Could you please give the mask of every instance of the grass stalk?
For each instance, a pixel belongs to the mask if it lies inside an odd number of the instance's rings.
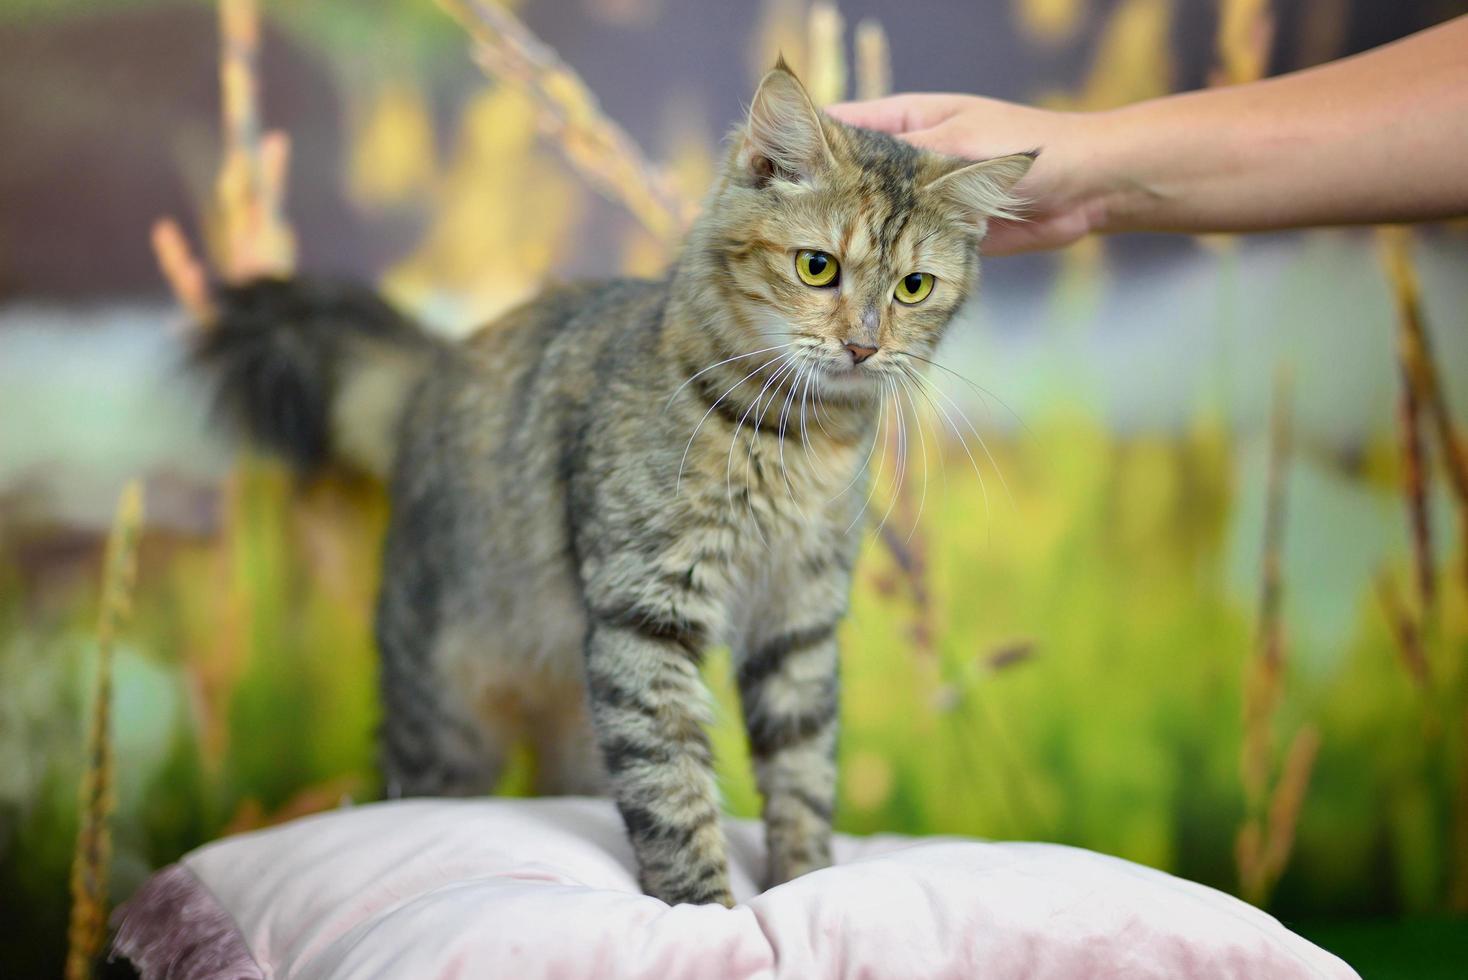
[[[294,268],[296,256],[295,233],[285,218],[284,207],[291,143],[284,131],[264,130],[260,115],[258,65],[260,26],[256,0],[219,0],[222,161],[215,183],[209,235],[215,267],[226,282],[238,282],[265,275],[284,275]],[[163,217],[154,222],[150,241],[161,272],[178,302],[189,315],[189,328],[206,326],[214,315],[209,294],[209,274],[175,218]]]
[[[215,260],[230,281],[288,272],[295,264],[295,237],[282,212],[290,150],[289,138],[281,131],[265,131],[260,117],[258,64],[260,28],[257,0],[220,0],[219,8],[223,149],[223,161],[215,182]]]
[[[93,967],[105,939],[108,910],[108,884],[111,856],[110,815],[114,806],[114,757],[111,729],[113,655],[118,630],[130,612],[136,578],[138,545],[143,525],[143,497],[140,483],[132,480],[123,490],[106,548],[101,599],[96,632],[97,640],[96,684],[92,704],[83,777],[80,790],[78,831],[74,849],[70,882],[71,906],[65,974],[67,980],[84,980],[92,975]]]
[[[1418,276],[1412,257],[1412,233],[1407,228],[1393,227],[1379,230],[1382,259],[1397,309],[1398,354],[1403,382],[1402,406],[1411,405],[1418,418],[1427,418],[1435,444],[1435,458],[1440,461],[1456,512],[1459,535],[1459,584],[1468,594],[1468,445],[1453,416],[1427,329]],[[1451,814],[1452,839],[1449,878],[1449,904],[1458,912],[1468,912],[1468,662],[1457,663],[1458,690],[1446,692],[1457,704],[1448,708],[1457,717],[1460,745]],[[1429,525],[1426,520],[1427,479],[1425,461],[1428,450],[1426,435],[1420,425],[1416,432],[1404,428],[1405,486],[1411,518],[1414,561],[1425,612],[1436,593]],[[1458,642],[1459,656],[1468,645]]]
[[[836,4],[827,0],[816,0],[809,8],[807,20],[807,56],[804,68],[804,83],[813,102],[819,107],[843,100],[847,94],[849,73],[844,44],[844,20]]]
[[[1431,671],[1425,648],[1421,622],[1406,606],[1391,576],[1383,571],[1377,578],[1377,591],[1378,599],[1389,626],[1402,663],[1417,686],[1427,693],[1431,688]]]
[[[543,134],[556,146],[572,168],[596,190],[623,207],[671,251],[697,210],[695,204],[682,196],[665,173],[648,159],[632,138],[601,109],[598,99],[581,77],[507,9],[484,0],[439,0],[441,6],[462,25],[474,42],[474,59],[488,75],[524,93],[534,105]]]
[[[892,73],[889,41],[885,31],[878,21],[866,17],[858,23],[855,34],[856,98],[864,100],[880,98],[890,94]]]
[[[1258,626],[1254,653],[1247,668],[1244,690],[1244,730],[1239,769],[1247,814],[1234,843],[1241,897],[1256,905],[1265,905],[1288,862],[1320,742],[1318,731],[1310,724],[1299,729],[1292,738],[1276,777],[1275,735],[1283,692],[1283,675],[1287,653],[1283,621],[1283,540],[1287,511],[1287,477],[1292,449],[1292,377],[1286,369],[1277,375],[1271,419]]]

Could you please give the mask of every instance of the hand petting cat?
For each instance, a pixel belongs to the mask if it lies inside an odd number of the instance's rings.
[[[1262,81],[1170,96],[1102,112],[1053,112],[982,97],[952,94],[907,94],[829,107],[830,114],[849,124],[893,134],[919,147],[973,160],[1034,147],[1044,151],[1015,194],[1027,202],[1022,221],[995,221],[983,247],[986,255],[1063,247],[1092,232],[1163,231],[1198,233],[1243,232],[1321,225],[1392,223],[1451,218],[1468,214],[1468,125],[1468,15],[1358,56]]]

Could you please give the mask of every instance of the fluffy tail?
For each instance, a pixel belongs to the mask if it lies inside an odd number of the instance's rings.
[[[215,379],[217,412],[250,441],[287,459],[308,473],[335,459],[386,476],[396,451],[399,425],[409,396],[444,347],[367,287],[315,280],[263,278],[241,285],[219,287],[214,295],[217,319],[199,332],[191,363]]]

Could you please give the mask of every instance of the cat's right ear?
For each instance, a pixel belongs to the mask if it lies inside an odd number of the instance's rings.
[[[748,182],[755,186],[763,186],[776,178],[799,183],[810,181],[832,164],[832,158],[818,113],[801,83],[781,57],[760,83],[749,112],[748,120],[742,132],[742,143],[735,163]]]

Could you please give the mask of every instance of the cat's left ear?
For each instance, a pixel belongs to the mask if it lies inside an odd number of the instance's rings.
[[[751,183],[761,186],[776,178],[800,182],[809,181],[831,166],[833,161],[817,110],[800,82],[781,57],[760,84],[751,106],[736,164]]]
[[[1029,171],[1040,151],[1036,150],[1008,155],[961,166],[928,183],[926,190],[938,194],[951,206],[959,210],[966,220],[978,226],[981,233],[986,229],[989,218],[1016,218],[1023,201],[1011,194],[1015,184]]]

